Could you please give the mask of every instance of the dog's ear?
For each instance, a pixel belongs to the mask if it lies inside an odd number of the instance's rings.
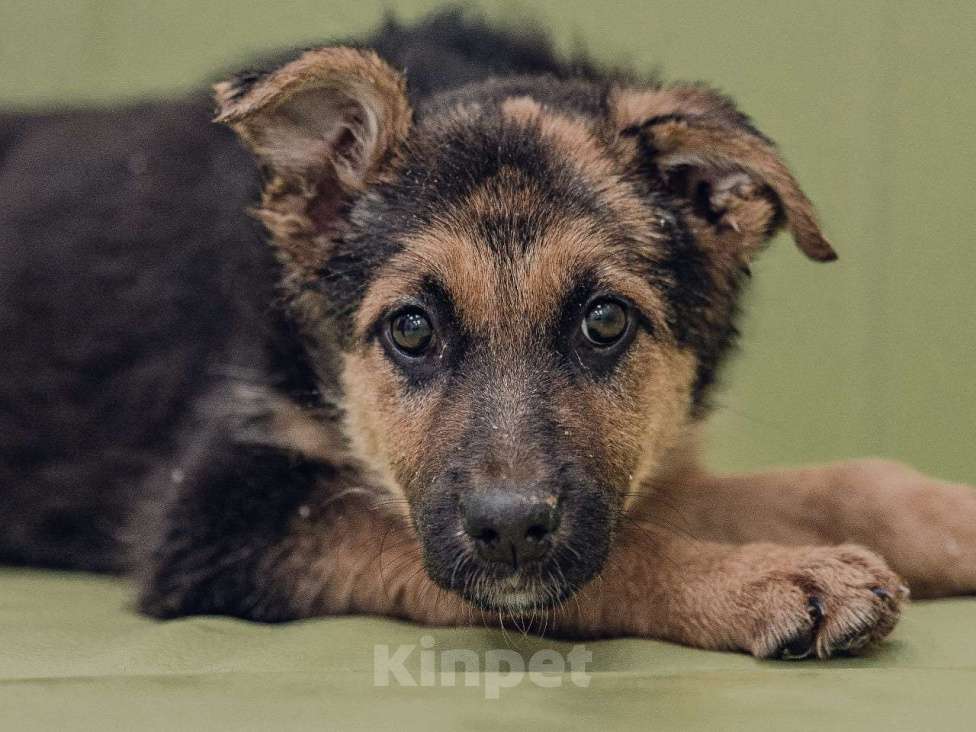
[[[259,214],[286,255],[299,265],[320,265],[323,252],[318,251],[343,224],[343,216],[353,200],[388,171],[411,125],[411,115],[403,78],[372,51],[338,47],[309,50],[294,61],[268,73],[244,73],[214,86],[217,105],[216,121],[230,125],[259,160],[265,175],[264,197]]]
[[[641,175],[652,178],[651,184],[676,200],[686,211],[692,231],[703,246],[746,263],[781,226],[787,227],[799,248],[812,260],[831,261],[838,257],[820,229],[812,206],[772,144],[727,98],[702,86],[677,86],[650,89],[615,88],[609,98],[611,131],[616,145]]]

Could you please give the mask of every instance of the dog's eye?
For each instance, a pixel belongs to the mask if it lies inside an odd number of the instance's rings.
[[[390,336],[392,341],[398,349],[407,355],[415,357],[420,355],[428,349],[433,339],[433,327],[427,315],[418,308],[412,308],[402,311],[393,317],[390,323]]]
[[[610,346],[622,337],[627,330],[628,324],[628,314],[626,308],[620,303],[614,300],[602,299],[592,303],[586,313],[581,324],[581,328],[584,335],[592,344],[602,347]]]

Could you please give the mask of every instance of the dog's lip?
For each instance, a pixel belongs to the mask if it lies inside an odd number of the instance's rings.
[[[507,609],[512,610],[532,609],[538,607],[544,599],[538,592],[532,591],[526,591],[513,590],[509,591],[503,591],[497,598],[497,604]]]

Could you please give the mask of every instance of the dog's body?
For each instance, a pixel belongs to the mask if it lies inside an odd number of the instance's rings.
[[[347,612],[381,613],[441,625],[495,620],[577,636],[635,634],[768,656],[830,655],[884,636],[894,625],[906,588],[927,596],[976,591],[976,493],[879,460],[723,479],[698,468],[693,448],[717,369],[733,341],[737,297],[750,260],[782,225],[812,259],[833,258],[807,201],[770,143],[727,99],[701,86],[662,87],[556,59],[540,40],[497,33],[448,13],[406,30],[392,23],[366,44],[378,53],[339,47],[311,51],[273,71],[244,74],[217,86],[218,119],[233,127],[258,158],[264,181],[258,213],[275,245],[245,213],[262,190],[257,169],[226,128],[210,124],[210,103],[202,97],[126,110],[0,119],[0,321],[5,347],[0,353],[0,560],[137,574],[142,579],[141,608],[157,616],[220,612],[268,621]]]

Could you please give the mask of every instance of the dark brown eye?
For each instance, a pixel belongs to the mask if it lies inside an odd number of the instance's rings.
[[[430,345],[433,338],[433,327],[427,315],[416,307],[401,312],[392,319],[390,327],[390,335],[393,342],[398,349],[410,356],[420,356]]]
[[[591,304],[581,324],[582,332],[587,339],[595,345],[603,347],[611,345],[622,337],[627,330],[628,322],[628,312],[622,304],[613,300],[599,300]]]

